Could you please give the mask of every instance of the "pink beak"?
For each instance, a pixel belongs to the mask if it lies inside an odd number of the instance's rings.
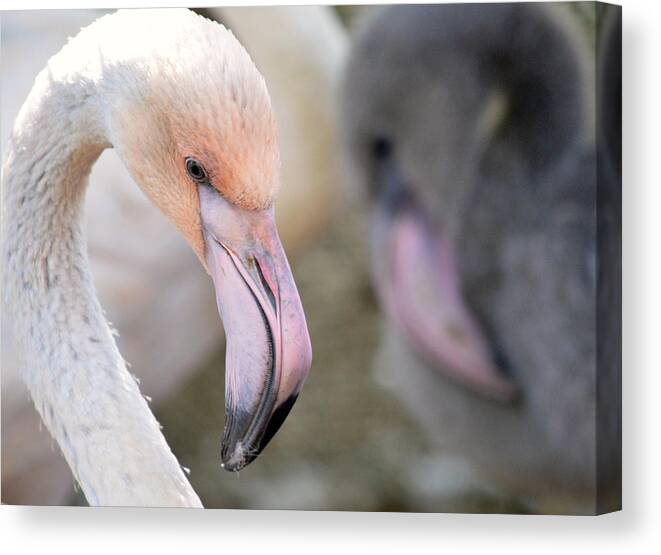
[[[301,301],[276,229],[273,208],[260,211],[243,210],[229,203],[209,186],[199,186],[199,195],[207,265],[215,286],[217,303],[227,338],[226,365],[226,419],[221,451],[223,468],[237,472],[258,456],[281,426],[296,400],[311,366],[311,345]]]
[[[379,205],[375,211],[374,219],[373,262],[377,289],[388,314],[402,331],[415,351],[441,372],[479,393],[500,400],[511,400],[516,394],[516,387],[497,367],[488,343],[478,323],[463,299],[453,247],[441,230],[430,224],[418,210],[411,206],[402,206],[394,215]]]

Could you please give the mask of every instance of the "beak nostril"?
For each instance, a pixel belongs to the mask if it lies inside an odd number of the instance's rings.
[[[268,298],[271,305],[276,313],[278,312],[275,294],[265,277],[261,266],[259,262],[253,258],[253,262],[257,269],[261,284]]]

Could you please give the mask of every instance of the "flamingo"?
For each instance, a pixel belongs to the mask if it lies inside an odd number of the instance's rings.
[[[158,210],[153,210],[112,149],[106,150],[93,166],[85,203],[85,230],[91,267],[97,293],[108,319],[119,330],[118,345],[140,383],[141,390],[152,399],[151,406],[159,408],[216,353],[224,341],[208,277],[184,239]],[[301,254],[327,226],[339,200],[334,109],[336,82],[348,37],[333,9],[326,6],[286,6],[255,8],[207,8],[201,14],[227,25],[246,49],[267,82],[277,128],[281,162],[281,189],[276,206],[277,231],[289,257]],[[61,504],[69,502],[74,489],[69,468],[47,431],[40,430],[40,420],[21,378],[11,333],[12,319],[2,318],[2,489],[4,502],[26,504]],[[48,13],[48,24],[38,12],[16,12],[2,19],[3,70],[11,73],[13,79],[2,81],[2,144],[6,146],[14,120],[38,72],[69,37],[109,11],[102,10],[70,10]],[[264,25],[277,30],[264,34]]]
[[[228,342],[226,368],[226,425],[220,454],[224,468],[235,472],[256,458],[282,424],[301,389],[311,363],[311,347],[301,303],[275,225],[273,204],[279,190],[279,158],[274,117],[264,81],[240,43],[222,26],[185,10],[123,10],[103,17],[83,30],[48,63],[37,79],[16,120],[3,166],[3,241],[2,250],[3,310],[11,315],[22,358],[22,376],[45,425],[58,444],[90,505],[201,506],[116,346],[93,287],[82,230],[82,205],[91,167],[104,149],[113,147],[142,191],[179,230],[212,278]]]
[[[388,321],[377,366],[380,376],[403,400],[444,454],[458,455],[489,484],[543,512],[595,513],[619,505],[618,319],[609,312],[618,306],[619,178],[599,180],[600,235],[597,239],[597,169],[607,165],[596,157],[594,114],[595,83],[589,49],[565,10],[535,4],[392,6],[373,14],[357,34],[344,82],[343,117],[348,156],[356,183],[369,192],[373,213],[372,253],[374,282]],[[619,123],[617,102],[606,93],[601,121]],[[599,305],[601,333],[596,330],[597,270],[604,297]],[[611,251],[613,263],[597,264],[597,252]],[[614,82],[620,67],[603,70]],[[617,53],[619,34],[609,36]],[[618,144],[615,134],[601,144]],[[616,58],[601,60],[608,69]]]

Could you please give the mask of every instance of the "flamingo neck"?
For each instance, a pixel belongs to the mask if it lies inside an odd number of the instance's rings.
[[[155,419],[118,350],[95,293],[82,228],[84,196],[91,167],[103,150],[112,144],[105,130],[105,116],[94,80],[70,79],[70,75],[55,76],[49,67],[40,74],[18,118],[3,166],[2,271],[3,310],[12,318],[22,357],[23,376],[45,425],[56,440],[90,505],[171,506],[200,507],[200,502],[166,442]]]

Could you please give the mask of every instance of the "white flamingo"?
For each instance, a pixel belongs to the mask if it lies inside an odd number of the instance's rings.
[[[85,231],[94,282],[101,304],[119,331],[118,345],[155,407],[167,399],[217,351],[223,339],[205,270],[194,263],[195,255],[185,241],[134,184],[113,149],[106,150],[93,167],[85,203]],[[277,125],[282,164],[282,188],[277,200],[276,219],[279,234],[289,255],[296,256],[321,233],[336,210],[339,177],[337,172],[335,98],[336,83],[347,46],[347,34],[333,9],[326,6],[283,6],[254,8],[208,8],[204,14],[229,25],[266,79]],[[39,432],[39,420],[20,375],[11,333],[11,318],[2,320],[2,490],[5,503],[62,505],[70,500],[72,489],[70,469],[46,432]],[[3,71],[13,77],[0,83],[3,148],[8,142],[12,124],[39,71],[67,39],[105,13],[93,10],[66,10],[49,13],[47,21],[38,12],[16,12],[2,19]]]
[[[130,10],[103,17],[83,31],[55,56],[39,76],[17,119],[3,167],[3,312],[11,314],[24,359],[23,375],[36,406],[91,504],[165,506],[200,506],[200,502],[187,481],[117,349],[94,292],[81,228],[82,204],[90,168],[103,150],[113,146],[147,197],[175,224],[212,276],[228,340],[227,369],[227,419],[222,456],[226,468],[236,470],[248,463],[261,451],[283,421],[301,387],[310,364],[310,346],[301,304],[275,229],[272,205],[277,192],[279,161],[273,116],[264,82],[243,48],[225,28],[185,10]]]

